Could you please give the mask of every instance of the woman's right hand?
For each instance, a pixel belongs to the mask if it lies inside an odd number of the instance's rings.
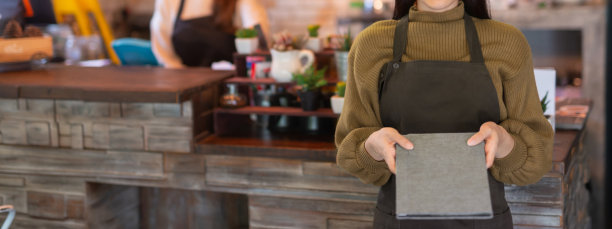
[[[410,150],[412,150],[414,146],[407,138],[399,134],[399,133],[395,128],[385,127],[371,134],[367,139],[365,143],[365,148],[366,150],[372,158],[378,161],[384,160],[388,166],[390,171],[394,174],[396,173],[395,159],[396,155],[396,151],[395,144],[398,144],[404,148]]]

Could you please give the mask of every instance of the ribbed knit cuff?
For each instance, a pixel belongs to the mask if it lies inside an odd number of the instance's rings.
[[[502,158],[496,158],[494,161],[493,167],[495,167],[501,172],[510,172],[518,169],[522,167],[526,163],[527,159],[527,149],[526,145],[520,137],[514,134],[510,134],[514,140],[514,146],[510,153],[506,157]]]
[[[356,152],[356,159],[358,164],[366,170],[371,172],[372,174],[376,173],[378,169],[388,169],[388,167],[385,161],[384,160],[378,161],[373,158],[366,150],[365,145],[365,141],[363,141],[358,148]]]

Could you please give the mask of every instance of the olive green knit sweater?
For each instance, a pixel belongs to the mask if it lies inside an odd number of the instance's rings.
[[[553,130],[543,115],[535,83],[530,47],[521,32],[512,26],[495,21],[474,18],[487,68],[497,92],[500,108],[500,125],[506,129],[514,139],[515,144],[510,154],[501,159],[496,159],[490,171],[497,180],[507,184],[527,185],[536,182],[551,169],[552,161]],[[378,96],[378,75],[383,64],[392,60],[393,39],[397,20],[386,20],[374,24],[359,34],[349,54],[349,69],[344,107],[336,129],[337,163],[341,167],[364,182],[380,186],[386,183],[391,174],[385,162],[374,160],[365,149],[364,144],[367,138],[382,127],[379,111]],[[424,60],[438,60],[469,61],[469,50],[466,42],[463,17],[465,8],[461,2],[455,9],[440,13],[417,11],[414,6],[410,11],[410,18],[407,50],[401,61]]]

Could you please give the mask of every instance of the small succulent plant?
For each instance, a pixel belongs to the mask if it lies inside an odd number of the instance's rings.
[[[320,26],[321,25],[315,24],[311,25],[310,25],[306,28],[308,29],[309,37],[314,38],[318,37],[319,35],[318,30],[319,32]]]
[[[247,28],[243,29],[237,30],[235,34],[236,38],[254,38],[258,36],[258,32],[254,29],[250,28]]]
[[[345,95],[346,83],[342,81],[341,81],[336,84],[336,94],[340,97],[344,97]]]

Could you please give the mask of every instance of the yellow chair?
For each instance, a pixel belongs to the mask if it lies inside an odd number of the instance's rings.
[[[114,64],[119,64],[119,60],[116,55],[111,46],[111,42],[113,41],[113,34],[104,17],[99,4],[97,0],[52,0],[57,22],[60,23],[64,22],[66,15],[72,15],[76,21],[80,35],[92,35],[96,32],[91,28],[97,28],[99,31],[104,43],[107,54],[108,52],[109,57]]]

